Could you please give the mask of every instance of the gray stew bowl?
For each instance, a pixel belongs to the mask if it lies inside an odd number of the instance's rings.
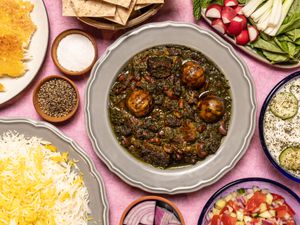
[[[174,194],[192,192],[215,182],[233,168],[246,151],[254,131],[256,102],[253,84],[248,69],[244,62],[240,59],[231,46],[215,34],[191,24],[168,22],[147,24],[127,33],[114,42],[97,62],[92,70],[86,91],[85,102],[86,123],[90,139],[98,156],[102,159],[109,169],[127,183],[131,185],[153,193],[161,193]],[[163,170],[144,163],[136,159],[117,142],[111,128],[108,109],[110,89],[118,73],[129,59],[143,50],[156,46],[166,44],[175,44],[190,47],[203,53],[219,66],[229,81],[232,91],[233,104],[231,124],[227,135],[217,153],[200,162],[195,165]]]
[[[89,194],[89,206],[92,212],[91,214],[92,220],[88,222],[88,225],[109,225],[109,219],[108,204],[104,186],[103,182],[96,169],[93,163],[89,158],[81,147],[75,142],[71,139],[65,136],[63,133],[53,126],[47,123],[24,119],[0,119],[0,135],[8,131],[15,131],[23,135],[28,138],[35,136],[40,138],[45,141],[49,141],[50,142],[57,147],[58,151],[68,152],[70,159],[78,160],[77,165],[80,171],[83,175],[84,182],[88,190]]]

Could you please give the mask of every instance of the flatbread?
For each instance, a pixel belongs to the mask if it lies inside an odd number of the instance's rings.
[[[137,0],[136,4],[138,5],[143,4],[155,4],[164,3],[164,0]]]
[[[73,6],[71,0],[62,0],[62,15],[65,16],[76,16],[76,14],[73,8]]]
[[[102,0],[105,2],[110,3],[115,5],[120,6],[127,8],[129,8],[132,0]]]
[[[30,14],[32,11],[34,6],[31,2],[20,0],[1,0],[0,3],[0,77],[3,76],[18,77],[23,76],[26,71],[26,67],[24,63],[25,59],[25,53],[30,44],[31,38],[33,34],[36,30],[36,25],[32,22]]]
[[[139,10],[148,6],[152,4],[136,4],[134,8],[135,11]]]
[[[115,16],[116,12],[116,6],[111,4],[107,3],[97,0],[71,0],[71,3],[76,14],[76,16],[81,17],[111,17]]]
[[[122,25],[126,25],[129,18],[133,10],[137,0],[132,0],[131,4],[130,5],[129,9],[128,9],[121,7],[118,6],[116,11],[116,15],[113,17],[105,17],[105,19],[115,22]]]

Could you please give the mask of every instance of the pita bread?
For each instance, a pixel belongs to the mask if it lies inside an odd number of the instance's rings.
[[[73,6],[71,0],[62,0],[62,15],[65,16],[76,16],[76,14],[73,8]]]
[[[130,6],[131,0],[102,0],[105,2],[110,3],[115,5],[120,6],[127,8],[131,7]]]
[[[129,9],[128,9],[121,7],[118,6],[116,11],[116,15],[113,17],[106,17],[105,19],[115,22],[122,25],[126,25],[129,18],[133,10],[137,0],[132,0],[131,4],[130,5]]]
[[[115,16],[116,12],[116,6],[111,4],[107,3],[97,0],[71,0],[72,5],[77,17],[111,17]]]
[[[137,5],[146,4],[155,4],[164,3],[164,0],[137,0],[137,4],[136,2]]]

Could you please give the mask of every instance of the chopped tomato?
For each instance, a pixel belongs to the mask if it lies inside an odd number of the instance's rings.
[[[288,211],[288,207],[285,205],[281,205],[283,206],[280,206],[276,208],[275,209],[277,217],[281,219],[285,219],[286,217],[290,217],[291,215]]]
[[[288,213],[292,216],[296,215],[295,214],[294,210],[286,203],[285,204],[287,208]]]
[[[259,224],[260,224],[260,219],[256,218],[253,218],[251,222],[252,225]]]
[[[227,204],[220,212],[220,216],[222,214],[228,210],[229,210],[227,206]]]
[[[249,199],[246,205],[246,210],[251,212],[257,209],[261,204],[266,202],[266,195],[259,191],[255,192],[253,196]]]
[[[220,223],[219,224],[220,220],[220,216],[219,215],[215,215],[212,217],[211,224],[212,225],[219,225]]]
[[[285,199],[280,195],[272,193],[273,199],[273,201]]]
[[[231,200],[230,201],[229,200],[227,204],[230,206],[230,207],[234,209],[234,211],[238,211],[240,208],[237,203],[236,203]]]
[[[221,220],[223,224],[224,225],[235,225],[237,221],[237,218],[236,217],[232,217],[226,214],[224,214],[221,216]]]
[[[291,220],[289,221],[287,221],[286,225],[295,225],[295,221]]]

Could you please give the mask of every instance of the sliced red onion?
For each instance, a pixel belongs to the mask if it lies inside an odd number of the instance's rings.
[[[157,206],[156,208],[155,215],[155,221],[154,225],[181,225],[180,221],[179,221],[173,213],[163,208]]]
[[[153,225],[154,223],[154,219],[156,202],[154,201],[145,201],[133,207],[129,212],[124,220],[124,225],[139,225],[140,223],[146,225]]]

